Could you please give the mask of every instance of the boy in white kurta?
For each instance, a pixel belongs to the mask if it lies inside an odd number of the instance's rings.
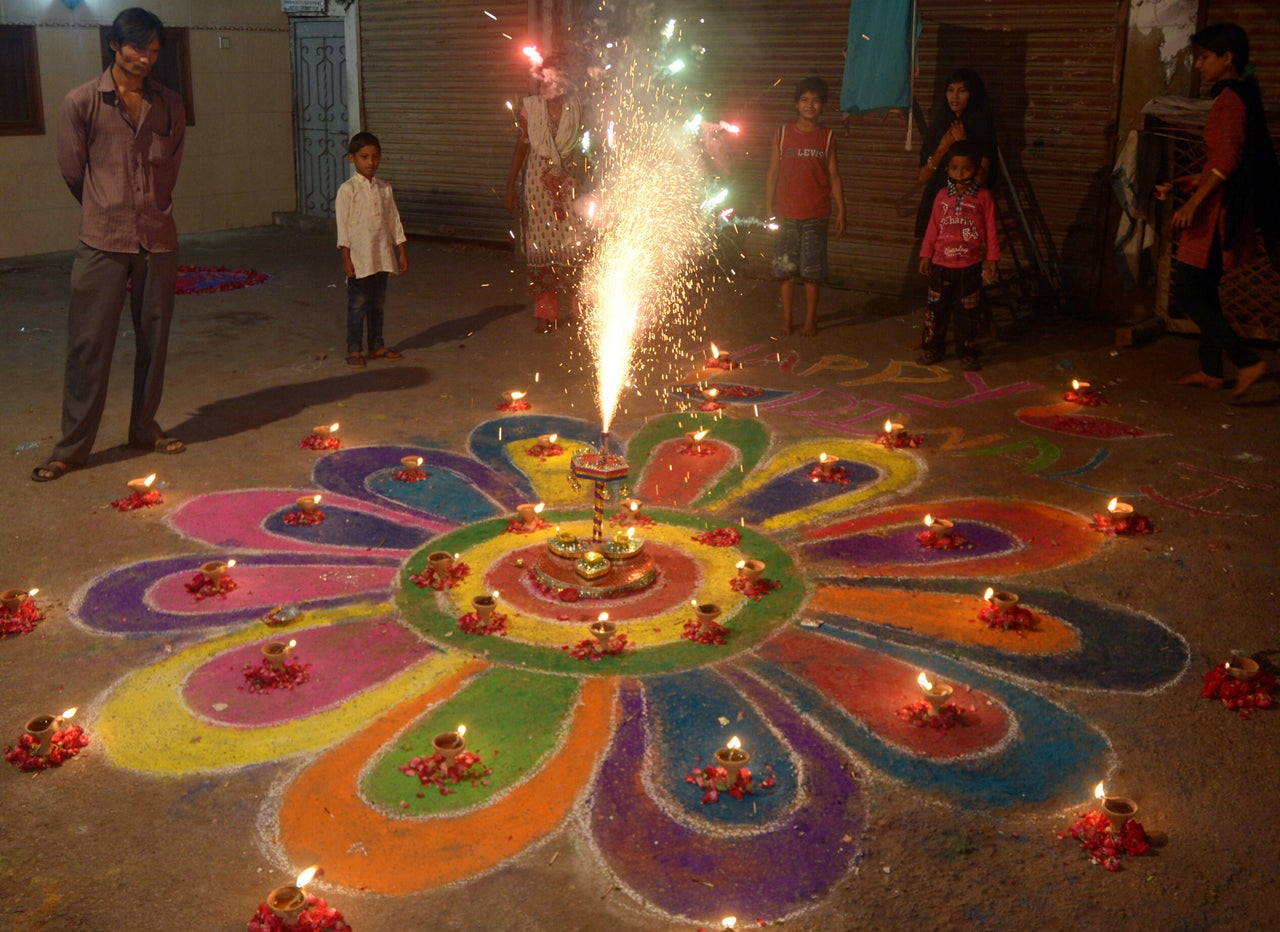
[[[356,173],[339,187],[335,200],[338,246],[342,254],[347,284],[347,365],[365,366],[361,343],[367,326],[368,357],[376,359],[401,359],[401,354],[384,346],[383,315],[389,273],[404,274],[408,268],[405,236],[391,186],[375,176],[382,156],[378,137],[363,131],[353,137],[348,148],[348,159],[355,167]]]

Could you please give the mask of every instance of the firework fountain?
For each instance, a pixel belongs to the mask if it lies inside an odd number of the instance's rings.
[[[597,161],[598,185],[587,212],[597,229],[592,256],[582,275],[584,322],[601,421],[599,449],[585,451],[572,458],[572,478],[593,484],[593,522],[590,548],[567,553],[550,546],[547,557],[575,558],[577,575],[589,581],[599,578],[597,557],[609,560],[618,570],[614,586],[599,580],[601,593],[630,590],[653,581],[654,569],[639,540],[603,545],[603,517],[609,482],[625,481],[630,470],[622,454],[610,451],[609,432],[627,390],[637,388],[644,369],[659,369],[674,362],[672,331],[690,317],[701,259],[710,253],[713,225],[704,210],[705,181],[696,128],[682,111],[679,88],[668,80],[677,70],[670,59],[674,30],[669,24],[657,49],[631,53],[629,42],[600,42],[604,60],[594,70],[588,90],[603,128],[601,149]],[[548,559],[539,564],[545,578],[556,561]]]

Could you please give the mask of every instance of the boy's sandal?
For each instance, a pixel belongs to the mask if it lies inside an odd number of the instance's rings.
[[[50,461],[33,469],[31,475],[32,480],[38,482],[47,482],[56,480],[75,468],[65,462],[57,461]]]
[[[179,439],[172,437],[162,437],[153,443],[153,451],[157,453],[172,455],[176,455],[185,452],[186,448],[185,444]]]
[[[381,346],[379,349],[374,350],[369,353],[369,358],[376,359],[380,359],[397,360],[403,358],[401,353],[395,351]]]
[[[346,360],[346,365],[353,367],[364,367],[366,364],[364,357],[359,353],[352,353],[347,355]]]

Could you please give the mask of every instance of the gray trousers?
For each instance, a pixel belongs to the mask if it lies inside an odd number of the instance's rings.
[[[162,396],[168,339],[175,298],[178,261],[176,252],[156,253],[121,253],[98,250],[80,243],[72,268],[62,419],[62,438],[49,458],[76,466],[84,465],[93,446],[105,406],[111,365],[125,299],[129,299],[135,338],[135,360],[131,413],[128,439],[130,444],[150,448],[165,435],[155,420]]]

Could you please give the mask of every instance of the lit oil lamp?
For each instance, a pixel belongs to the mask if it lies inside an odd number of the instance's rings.
[[[1108,820],[1113,834],[1120,834],[1126,822],[1133,818],[1138,810],[1137,804],[1131,799],[1124,797],[1106,795],[1103,782],[1100,781],[1095,788],[1094,794],[1097,799],[1101,801],[1101,810]]]
[[[296,644],[296,639],[292,639],[288,642],[272,641],[264,644],[260,650],[267,666],[277,670],[283,668]]]
[[[686,437],[690,442],[688,451],[700,455],[702,451],[701,442],[709,433],[709,429],[703,429],[684,433]]]
[[[621,503],[623,511],[623,518],[628,522],[634,521],[639,515],[642,504],[640,500],[633,498],[626,498]]]
[[[890,419],[887,419],[884,425],[884,433],[891,438],[904,429],[904,424],[894,422]]]
[[[313,494],[299,497],[295,503],[302,513],[310,515],[316,513],[322,497],[320,494]]]
[[[577,541],[577,535],[568,530],[563,530],[557,525],[555,531],[557,541],[563,545],[574,545]]]
[[[1091,383],[1074,379],[1071,381],[1072,390],[1078,392],[1089,389],[1091,387]]]
[[[738,562],[736,565],[740,576],[749,581],[753,581],[758,580],[767,566],[763,561],[756,559],[747,559]]]
[[[233,559],[226,561],[209,561],[201,565],[200,571],[207,581],[216,584],[237,562]]]
[[[31,753],[37,756],[44,756],[48,754],[53,734],[62,729],[65,722],[76,714],[78,707],[72,707],[58,716],[46,714],[34,717],[27,722],[24,730],[40,743],[31,749]]]
[[[818,469],[823,476],[831,476],[840,461],[824,452],[820,454],[818,462]]]
[[[589,631],[598,641],[602,649],[607,647],[616,632],[617,624],[609,620],[609,612],[601,612],[596,621],[589,626]]]
[[[509,390],[502,393],[502,397],[505,403],[509,405],[513,405],[519,402],[526,396],[528,392],[516,390]]]
[[[693,599],[694,614],[699,623],[699,630],[705,633],[710,633],[713,625],[722,614],[722,607],[715,603],[699,603]]]
[[[1002,612],[1010,612],[1014,610],[1020,600],[1017,594],[1007,591],[997,591],[992,587],[988,587],[985,592],[983,598]]]
[[[286,885],[273,889],[268,896],[267,905],[286,927],[295,925],[306,906],[306,895],[303,888],[314,878],[318,868],[313,866],[301,872],[293,884]]]
[[[1224,663],[1224,669],[1227,674],[1235,679],[1244,681],[1251,680],[1256,676],[1259,670],[1259,664],[1250,657],[1234,655]]]
[[[424,462],[423,457],[419,456],[403,456],[400,461],[402,466],[406,469],[420,469]]]
[[[545,503],[541,502],[535,504],[531,503],[525,503],[517,506],[517,512],[523,522],[527,526],[534,526],[538,520],[538,517],[545,508]]]
[[[736,929],[737,923],[737,916],[726,916],[721,920],[720,925],[721,929],[726,930],[732,930]]]
[[[539,435],[537,440],[538,445],[542,447],[550,447],[555,445],[558,440],[558,434],[554,433]]]
[[[1108,512],[1114,516],[1122,518],[1133,514],[1135,508],[1130,504],[1121,501],[1113,497],[1108,504]]]
[[[930,514],[926,514],[924,521],[925,526],[937,536],[941,537],[950,535],[954,527],[954,523],[946,519],[935,518]]]
[[[327,438],[338,432],[340,425],[337,421],[328,425],[320,425],[313,427],[312,433],[318,437]]]
[[[741,747],[741,742],[735,735],[727,743],[725,747],[717,750],[714,755],[717,764],[728,772],[729,783],[736,783],[740,777],[740,771],[750,762],[750,754]]]
[[[156,478],[156,474],[154,473],[144,478],[137,478],[128,480],[127,487],[134,493],[138,495],[145,495],[150,489]]]
[[[499,593],[496,589],[491,595],[483,595],[477,596],[472,599],[472,605],[479,618],[482,622],[486,621],[496,608]]]
[[[925,698],[930,706],[930,715],[936,715],[945,702],[952,694],[954,689],[951,685],[939,683],[935,684],[931,682],[925,672],[921,671],[917,678],[917,682]]]
[[[459,725],[455,731],[437,734],[432,742],[435,753],[442,755],[445,759],[447,764],[451,764],[456,757],[465,750],[465,735],[467,730],[465,725]]]
[[[6,590],[0,594],[0,601],[10,613],[16,613],[20,611],[23,605],[28,599],[34,597],[39,591],[38,587],[27,591],[14,588]]]

